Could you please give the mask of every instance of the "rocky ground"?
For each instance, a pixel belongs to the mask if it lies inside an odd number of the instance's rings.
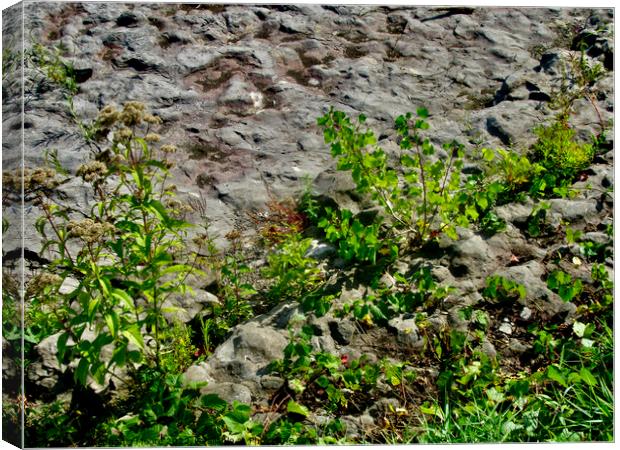
[[[470,149],[502,146],[524,151],[536,140],[531,128],[554,117],[548,106],[562,82],[564,60],[579,33],[606,28],[592,44],[592,54],[610,73],[598,83],[598,111],[606,123],[614,116],[612,11],[569,8],[448,8],[368,6],[249,6],[93,3],[37,3],[25,5],[26,44],[62,45],[64,58],[75,66],[79,90],[73,101],[78,116],[91,121],[103,106],[138,99],[163,120],[162,140],[179,146],[172,177],[183,200],[201,196],[217,245],[226,247],[225,234],[234,228],[249,229],[249,212],[262,211],[269,200],[295,198],[307,187],[348,207],[357,201],[347,174],[338,172],[315,120],[333,106],[354,116],[364,113],[387,152],[394,141],[393,118],[424,105],[430,111],[431,139],[436,146],[456,138]],[[571,322],[576,307],[547,288],[544,277],[556,268],[553,256],[559,251],[579,252],[560,240],[527,238],[523,227],[534,203],[503,205],[496,213],[507,222],[507,230],[488,238],[472,230],[462,230],[458,241],[441,240],[431,252],[404,256],[398,265],[404,274],[426,263],[439,283],[459,288],[428,314],[434,328],[467,329],[470,322],[457,313],[463,307],[479,304],[487,276],[497,273],[526,286],[528,294],[509,310],[492,311],[489,335],[480,346],[486,354],[499,357],[505,367],[522,365],[529,357],[530,344],[521,339],[528,325],[540,321]],[[419,389],[436,375],[439,367],[415,366],[416,356],[425,339],[412,317],[397,317],[385,328],[367,328],[352,319],[306,314],[297,303],[287,303],[238,326],[207,360],[187,369],[187,379],[210,382],[206,390],[228,400],[267,405],[285,381],[264,370],[270,362],[281,357],[289,338],[289,328],[309,324],[317,330],[314,347],[342,356],[408,360],[421,375]],[[40,167],[46,150],[58,150],[59,162],[72,173],[94,152],[68,114],[63,95],[31,68],[26,68],[25,79],[37,88],[26,91],[24,125],[25,165]],[[600,194],[613,185],[613,151],[597,156],[585,180],[592,188],[571,199],[551,199],[548,217],[553,228],[567,223],[589,234],[593,240],[608,240],[602,231],[611,221],[614,209],[610,197]],[[3,78],[3,170],[19,165],[20,98],[9,96],[19,85]],[[53,337],[38,345],[41,358],[32,365],[27,376],[41,389],[58,385],[59,370]],[[576,101],[572,122],[584,140],[599,130],[598,112],[584,99]],[[335,304],[342,304],[366,296],[368,288],[352,269],[344,267],[336,277],[343,285]],[[25,238],[27,265],[44,264],[33,223],[40,214],[36,205],[27,204]],[[83,182],[76,177],[59,188],[67,200],[86,210],[89,200]],[[378,405],[345,417],[352,434],[375,425]],[[3,238],[5,267],[15,260],[21,245],[18,234]],[[18,206],[5,204],[3,215],[10,222],[16,221]],[[588,280],[587,267],[571,267],[571,274]],[[194,286],[207,297],[209,284],[201,280]],[[205,218],[195,211],[189,221],[200,222]],[[4,41],[13,31],[5,20]],[[389,393],[381,401],[389,403]]]

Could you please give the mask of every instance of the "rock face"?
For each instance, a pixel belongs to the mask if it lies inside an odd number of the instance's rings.
[[[62,44],[78,72],[79,91],[74,100],[76,111],[87,123],[103,105],[139,99],[164,120],[164,139],[180,146],[174,183],[187,195],[200,193],[205,197],[213,232],[222,236],[237,222],[241,211],[261,207],[271,196],[293,196],[304,188],[304,178],[313,179],[334,165],[314,121],[330,104],[351,114],[365,113],[369,123],[384,138],[391,137],[394,116],[424,105],[431,112],[432,138],[437,143],[453,139],[489,146],[514,144],[520,149],[531,143],[530,128],[546,116],[539,106],[548,102],[557,83],[569,43],[560,42],[558,31],[579,20],[567,9],[472,8],[449,10],[421,7],[344,6],[336,8],[308,5],[291,8],[242,5],[211,8],[207,5],[149,4],[26,4],[26,26],[43,44]],[[39,73],[27,73],[27,78],[33,79],[26,108],[25,164],[39,166],[45,149],[58,149],[60,162],[72,171],[90,154],[76,126],[67,126],[67,112],[61,93],[46,86]],[[599,33],[593,56],[606,61],[613,52],[613,41]],[[608,22],[611,11],[580,11],[584,19],[597,16],[593,23]],[[592,130],[596,121],[595,110],[585,107],[579,122]],[[610,119],[612,97],[605,97],[599,108],[604,120]],[[5,147],[5,165],[20,157]],[[19,245],[8,239],[7,248]],[[16,218],[8,211],[8,220]],[[12,142],[5,132],[5,142]]]
[[[456,139],[470,148],[505,146],[524,152],[535,138],[532,128],[555,115],[549,108],[575,42],[563,42],[560,31],[580,23],[584,39],[593,39],[588,56],[613,71],[613,30],[591,37],[586,30],[612,21],[613,10],[391,7],[383,6],[275,6],[131,3],[47,3],[25,4],[25,27],[43,45],[63,45],[65,58],[74,64],[79,88],[73,100],[76,114],[88,123],[104,105],[139,100],[163,120],[162,140],[179,146],[171,179],[182,197],[202,196],[216,244],[224,246],[224,234],[245,221],[246,212],[262,208],[272,198],[296,197],[311,180],[314,193],[357,214],[369,206],[356,194],[349,173],[338,172],[315,120],[332,106],[354,116],[364,113],[387,153],[395,149],[394,117],[423,106],[430,110],[431,142],[436,145]],[[357,322],[328,314],[320,318],[304,313],[297,304],[284,304],[237,327],[206,361],[188,368],[184,381],[207,381],[203,393],[216,393],[228,401],[263,402],[286,382],[268,372],[268,364],[282,357],[290,332],[305,323],[318,331],[312,343],[316,349],[354,357],[367,353],[374,361],[383,357],[380,339],[391,339],[399,351],[414,353],[426,344],[414,317],[402,315],[392,319],[382,336],[364,336]],[[460,241],[440,242],[436,254],[427,255],[438,282],[459,286],[461,298],[447,297],[428,320],[434,328],[466,329],[469,323],[458,316],[458,308],[482,302],[480,292],[488,275],[494,272],[525,286],[529,294],[516,305],[515,322],[555,317],[567,322],[576,309],[548,289],[543,277],[551,270],[544,243],[526,240],[523,230],[534,204],[516,203],[499,207],[496,214],[507,223],[506,231],[492,237],[462,229]],[[58,191],[78,209],[87,212],[91,200],[82,181],[71,175],[92,153],[69,114],[63,94],[33,69],[25,70],[24,163],[31,168],[43,164],[45,150],[57,149],[59,161],[71,174]],[[551,199],[548,214],[552,227],[564,221],[593,233],[592,240],[606,239],[600,232],[614,205],[598,192],[613,186],[613,151],[598,156],[583,182],[596,188],[571,199]],[[12,170],[20,165],[20,80],[3,79],[3,164]],[[218,299],[205,290],[207,281],[192,282],[192,294],[170,297],[164,307],[168,316],[186,323]],[[584,101],[573,120],[586,136],[613,117],[613,84],[604,78],[596,110]],[[54,357],[57,334],[38,344],[40,360],[31,365],[28,376],[42,388],[56,389],[63,371]],[[501,316],[491,325],[511,343],[503,349],[485,341],[481,348],[487,355],[524,353],[527,349],[515,336],[516,325]],[[34,264],[45,264],[33,224],[42,213],[37,205],[26,203],[25,256]],[[19,233],[3,239],[4,259],[14,263],[21,251],[22,237]],[[383,398],[368,414],[350,420],[351,429],[359,428],[389,406]],[[317,240],[310,253],[315,258],[332,258],[337,249]],[[20,222],[21,206],[16,203],[3,205],[3,215],[10,225]],[[401,261],[405,272],[417,265],[416,261]],[[12,361],[2,368],[14,372]]]

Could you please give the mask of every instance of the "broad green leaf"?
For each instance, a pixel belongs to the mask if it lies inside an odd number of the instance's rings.
[[[75,371],[74,377],[76,382],[82,385],[86,384],[88,374],[89,364],[88,360],[85,358],[81,358]]]
[[[556,365],[550,365],[547,370],[547,377],[551,380],[558,382],[561,386],[567,387],[567,383],[566,380],[561,371]]]
[[[134,305],[132,299],[129,295],[128,293],[123,290],[116,288],[114,288],[111,293],[112,297],[117,299],[121,301],[126,307],[132,311],[134,310]]]
[[[105,320],[107,325],[110,332],[113,337],[116,337],[120,323],[118,315],[113,311],[110,312],[105,314],[104,317]]]
[[[492,161],[495,157],[495,153],[492,149],[484,148],[483,147],[482,152],[483,158],[487,161]]]
[[[287,405],[287,410],[289,413],[293,413],[301,415],[304,417],[308,417],[309,413],[309,412],[308,408],[292,400],[290,400]]]
[[[67,344],[69,336],[69,332],[65,332],[59,336],[57,343],[57,357],[59,365],[62,365],[64,359],[64,355],[67,349]]]
[[[221,399],[217,394],[209,394],[202,396],[200,401],[202,406],[208,408],[213,409],[220,412],[225,410],[228,404],[225,400]]]
[[[579,373],[583,381],[585,382],[590,386],[596,386],[597,384],[597,380],[594,376],[590,371],[590,370],[585,367],[582,367]]]
[[[131,342],[137,346],[144,352],[144,344],[142,335],[137,324],[130,327],[121,331],[121,334],[127,338]]]

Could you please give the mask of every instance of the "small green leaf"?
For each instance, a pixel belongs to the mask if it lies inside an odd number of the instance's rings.
[[[131,342],[137,346],[144,352],[144,344],[142,335],[137,325],[135,325],[126,329],[121,332],[123,336],[124,336]]]
[[[495,153],[492,149],[484,148],[482,150],[483,157],[486,161],[490,162],[491,161],[495,158]]]
[[[208,408],[213,409],[217,411],[224,411],[228,405],[226,401],[222,399],[216,394],[209,394],[202,396],[201,401],[202,406]]]

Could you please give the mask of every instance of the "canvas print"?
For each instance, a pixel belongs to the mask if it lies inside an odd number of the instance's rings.
[[[614,12],[613,8],[299,4],[83,2],[22,2],[2,11],[2,440],[18,447],[121,447],[613,441],[613,306]]]

